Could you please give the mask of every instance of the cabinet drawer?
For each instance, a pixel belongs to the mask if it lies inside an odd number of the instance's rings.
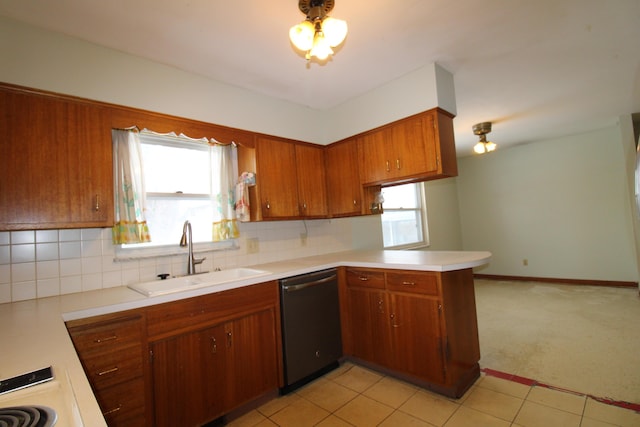
[[[391,291],[407,292],[424,294],[438,296],[439,292],[438,282],[439,282],[437,273],[430,273],[426,272],[422,273],[402,272],[395,273],[387,272],[387,289]]]
[[[90,357],[81,357],[83,366],[91,383],[96,389],[101,389],[136,378],[141,376],[143,372],[142,361],[142,353],[140,345],[115,352],[104,354],[100,354]]]
[[[103,322],[92,323],[82,326],[70,327],[69,332],[78,353],[84,356],[89,356],[95,353],[100,353],[116,351],[134,345],[140,345],[142,338],[142,332],[141,328],[142,324],[140,315],[135,317],[118,318]]]
[[[175,335],[180,332],[198,329],[226,321],[238,315],[238,307],[243,307],[248,311],[262,307],[271,307],[278,303],[279,293],[277,281],[272,281],[245,287],[228,290],[198,297],[162,304],[155,305],[148,308],[146,313],[148,340],[154,340]]]
[[[144,393],[144,383],[142,378],[97,391],[96,393],[97,399],[106,421],[109,426],[133,425],[144,425],[145,408]],[[136,424],[133,420],[139,420],[143,422]]]
[[[361,269],[347,269],[346,274],[348,286],[355,287],[363,287],[383,289],[385,288],[385,280],[384,273],[380,271]]]

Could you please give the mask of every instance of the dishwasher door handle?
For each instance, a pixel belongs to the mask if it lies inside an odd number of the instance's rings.
[[[337,279],[337,275],[332,275],[318,280],[295,285],[285,285],[281,288],[287,292],[293,292],[301,290],[310,287],[323,284]]]

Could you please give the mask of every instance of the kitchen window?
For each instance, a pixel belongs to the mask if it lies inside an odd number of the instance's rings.
[[[382,221],[383,243],[385,249],[409,249],[428,246],[428,236],[426,224],[426,209],[424,183],[413,183],[383,188],[382,191],[384,211],[381,217]]]
[[[141,147],[142,166],[145,185],[146,205],[145,214],[152,242],[121,245],[118,251],[120,256],[152,256],[178,254],[184,251],[179,247],[184,221],[189,220],[192,226],[194,248],[200,250],[211,250],[232,247],[235,241],[212,242],[214,209],[212,201],[212,178],[214,174],[212,156],[207,142],[172,136],[141,132],[139,135]]]

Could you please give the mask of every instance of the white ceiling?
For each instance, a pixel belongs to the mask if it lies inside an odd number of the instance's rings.
[[[597,129],[614,123],[619,115],[640,112],[640,0],[337,0],[332,16],[348,21],[349,36],[328,64],[307,63],[288,41],[288,28],[304,19],[295,0],[107,0],[0,0],[0,15],[160,62],[260,93],[319,109],[330,108],[434,61],[454,75],[457,107],[455,130],[458,155],[468,155],[477,139],[470,129],[475,122],[493,121],[493,132],[488,136],[501,147]]]

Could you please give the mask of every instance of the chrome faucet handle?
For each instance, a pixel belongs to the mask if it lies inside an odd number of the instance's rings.
[[[193,264],[196,265],[204,263],[202,262],[207,258],[205,257],[198,259],[197,258],[193,258]]]

